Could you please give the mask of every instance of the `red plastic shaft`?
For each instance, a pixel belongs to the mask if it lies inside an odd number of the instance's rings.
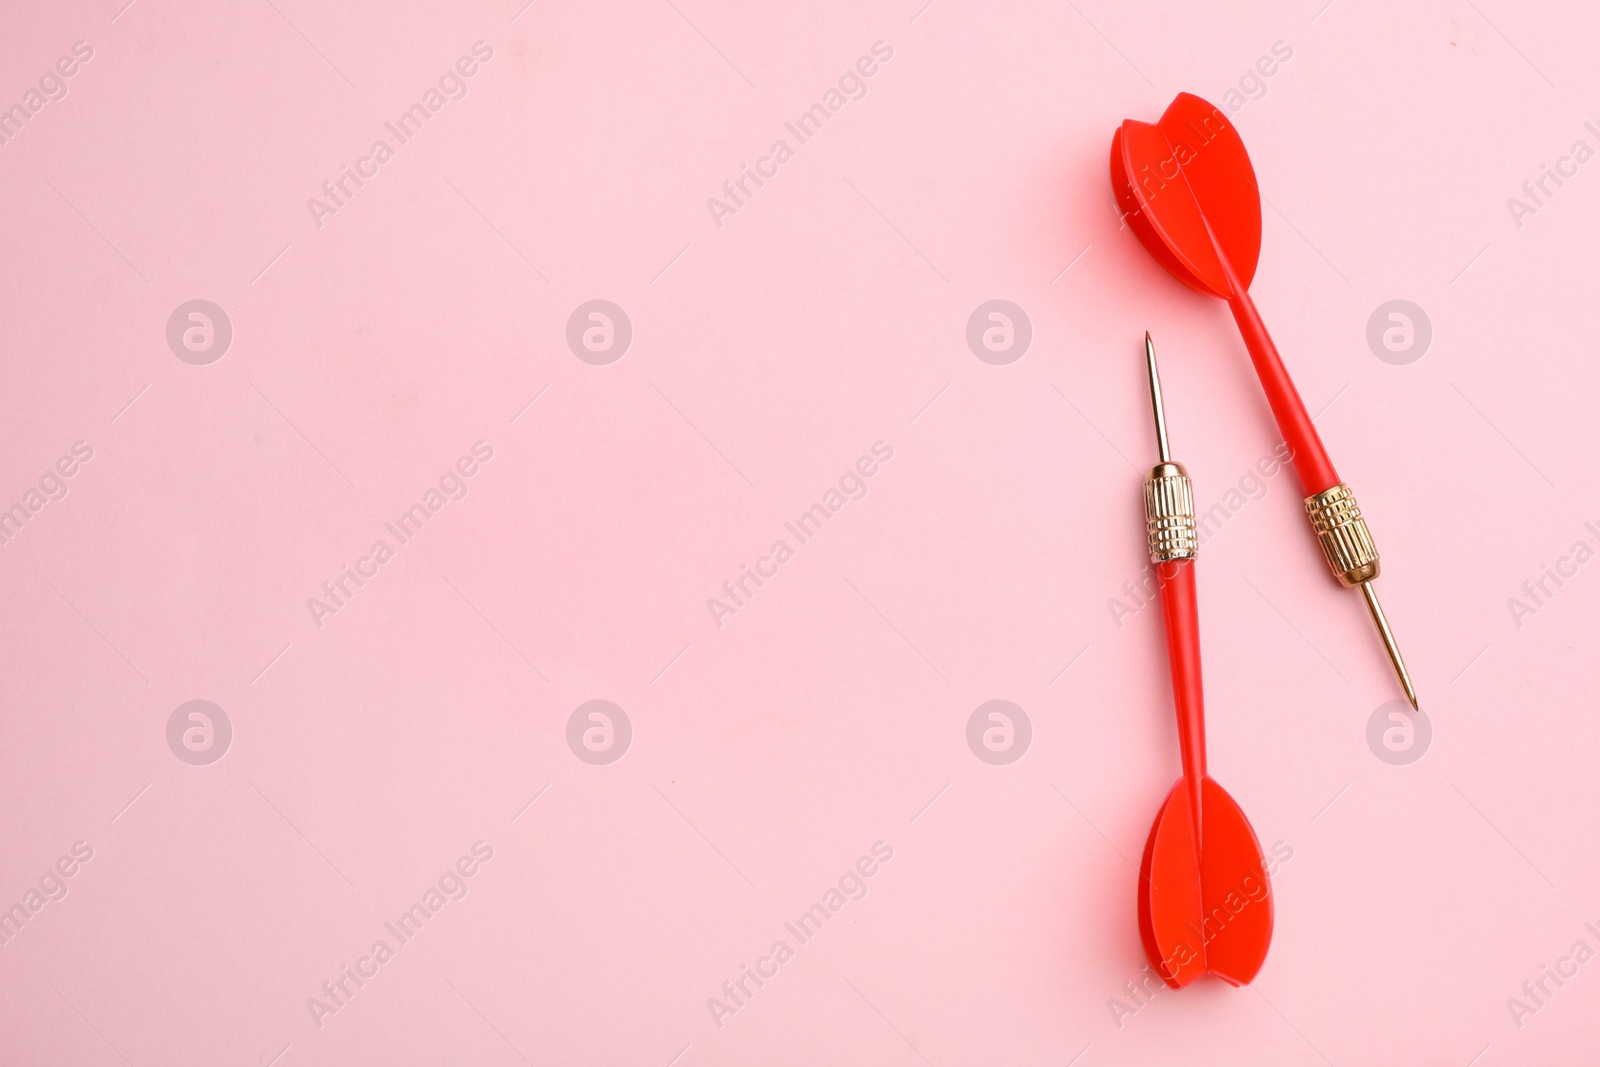
[[[1194,819],[1197,844],[1199,839],[1201,784],[1206,774],[1205,733],[1197,600],[1192,560],[1177,560],[1156,564],[1164,618],[1184,778]]]
[[[1305,495],[1315,495],[1341,483],[1315,428],[1266,328],[1247,291],[1238,289],[1228,302],[1238,325],[1279,429],[1292,451],[1293,462]]]

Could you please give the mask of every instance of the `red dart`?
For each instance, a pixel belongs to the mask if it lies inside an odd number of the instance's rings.
[[[1146,333],[1146,352],[1160,460],[1144,480],[1149,552],[1158,577],[1179,731],[1183,776],[1169,794],[1154,823],[1143,854],[1137,904],[1141,937],[1150,964],[1168,985],[1179,989],[1208,972],[1236,986],[1249,982],[1261,968],[1270,945],[1274,907],[1260,846],[1252,827],[1233,798],[1207,774],[1200,651],[1194,570],[1197,542],[1192,488],[1184,466],[1171,460],[1153,344]]]
[[[1248,292],[1257,267],[1261,238],[1260,196],[1251,162],[1239,135],[1219,109],[1192,94],[1180,93],[1155,125],[1126,119],[1113,138],[1111,154],[1112,185],[1129,225],[1149,252],[1173,275],[1197,291],[1226,300],[1238,325],[1283,438],[1290,447],[1311,523],[1334,575],[1346,587],[1359,587],[1410,704],[1417,706],[1416,692],[1371,582],[1379,575],[1379,560],[1371,535],[1349,488],[1342,483]]]

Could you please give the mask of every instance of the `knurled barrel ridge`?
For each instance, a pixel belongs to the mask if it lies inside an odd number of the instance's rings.
[[[1165,462],[1153,467],[1145,480],[1145,508],[1149,549],[1152,563],[1195,558],[1198,546],[1193,498],[1191,482],[1181,464]]]
[[[1342,483],[1305,499],[1305,508],[1331,570],[1343,585],[1352,587],[1377,578],[1380,569],[1379,557],[1368,527],[1350,489]]]

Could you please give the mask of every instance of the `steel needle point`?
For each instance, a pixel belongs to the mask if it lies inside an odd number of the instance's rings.
[[[1165,463],[1171,460],[1158,371],[1152,340],[1147,330],[1144,338],[1147,360],[1147,365],[1160,461]]]
[[[1379,602],[1371,581],[1367,581],[1360,584],[1365,600],[1395,671],[1409,701],[1414,710],[1420,710],[1416,692],[1392,632]]]

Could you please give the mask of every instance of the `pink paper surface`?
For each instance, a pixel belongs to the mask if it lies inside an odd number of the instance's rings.
[[[1595,688],[1600,500],[1594,470],[1595,231],[1600,222],[1600,21],[1591,6],[1305,0],[1287,4],[595,2],[319,5],[297,0],[10,3],[0,42],[4,398],[0,398],[0,649],[0,1062],[7,1064],[1326,1064],[1488,1065],[1589,1063],[1600,1010]],[[1144,569],[1140,477],[1155,458],[1139,340],[1157,338],[1173,442],[1212,526],[1199,563],[1212,768],[1277,855],[1275,943],[1254,985],[1149,992],[1134,916],[1136,860],[1179,764],[1158,609],[1130,596]],[[1245,137],[1267,205],[1255,297],[1383,551],[1382,595],[1420,688],[1429,729],[1390,716],[1399,693],[1358,598],[1329,579],[1227,309],[1168,278],[1117,218],[1106,169],[1111,131],[1187,89],[1224,106]]]

